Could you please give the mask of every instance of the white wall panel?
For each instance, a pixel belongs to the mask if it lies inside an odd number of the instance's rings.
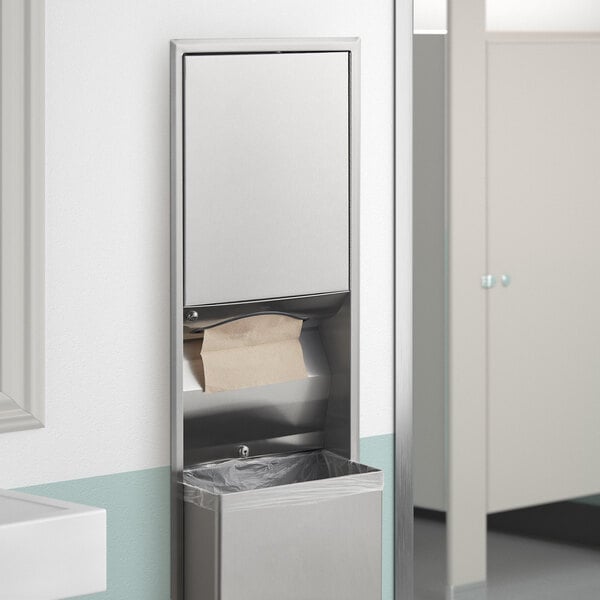
[[[600,2],[596,0],[487,0],[487,29],[499,31],[503,30],[518,31],[592,31],[600,28]]]
[[[447,0],[414,0],[414,28],[415,32],[440,32],[446,30],[447,26]]]
[[[535,31],[590,31],[600,29],[600,2],[596,0],[487,0],[486,5],[488,30]],[[415,22],[415,31],[443,30],[447,28],[446,0],[414,0]]]
[[[393,34],[392,1],[355,0],[53,0],[47,4],[47,188],[47,428],[0,435],[0,487],[11,487],[168,465],[169,461],[169,299],[169,39],[179,37],[273,37],[357,35],[362,38],[362,136],[361,227],[362,309],[361,436],[393,432],[393,186],[392,139]]]

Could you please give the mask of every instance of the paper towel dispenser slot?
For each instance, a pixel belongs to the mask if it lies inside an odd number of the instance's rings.
[[[333,294],[323,294],[312,296],[233,303],[209,306],[185,307],[183,311],[183,321],[186,332],[196,332],[228,321],[253,315],[268,314],[279,314],[286,315],[304,320],[329,318],[336,314],[343,304],[348,294],[344,293],[335,293]]]
[[[184,305],[189,306],[345,291],[349,290],[350,140],[350,53],[346,51],[323,52],[285,52],[202,54],[184,55],[184,207]]]
[[[184,313],[189,317],[185,320],[189,322],[188,330],[187,334],[191,336],[194,335],[203,335],[205,331],[229,323],[252,317],[265,316],[269,315],[276,316],[287,317],[304,321],[308,320],[310,317],[300,313],[291,313],[269,310],[271,311],[263,311],[236,316],[228,317],[222,320],[215,321],[211,320],[207,322],[201,319],[199,315],[194,318],[190,318],[188,312]],[[194,323],[200,323],[197,327]]]
[[[204,339],[190,337],[184,342],[183,363],[183,396],[185,455],[184,465],[189,465],[208,460],[236,457],[241,444],[248,445],[253,456],[269,452],[293,451],[324,447],[330,396],[332,392],[332,376],[336,374],[331,368],[328,353],[344,353],[343,347],[337,347],[328,336],[328,322],[337,320],[335,316],[324,320],[311,319],[303,322],[298,340],[300,353],[284,344],[278,351],[278,359],[269,367],[275,369],[274,373],[258,373],[258,385],[237,385],[236,378],[248,374],[243,361],[256,364],[256,352],[260,358],[260,348],[234,349],[232,357],[227,358],[227,350],[218,350],[216,360],[221,361],[219,379],[222,384],[223,369],[232,369],[233,387],[222,391],[207,391],[202,350]],[[258,323],[259,327],[267,328],[273,325],[268,319]],[[272,355],[267,351],[264,361],[268,368]],[[332,364],[339,364],[339,357],[331,356]],[[279,368],[283,371],[281,381],[277,381]],[[242,317],[234,326],[245,325]],[[268,328],[262,336],[268,340]],[[269,378],[270,374],[276,376],[273,383]],[[337,379],[341,375],[338,366]]]

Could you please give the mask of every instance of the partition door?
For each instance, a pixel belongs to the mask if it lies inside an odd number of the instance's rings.
[[[486,33],[484,7],[476,0],[450,3],[448,108],[449,136],[449,349],[448,461],[449,584],[454,590],[486,580],[486,514],[599,493],[600,419],[600,215],[600,35],[576,33]]]
[[[600,162],[600,36],[502,35],[489,38],[487,52],[488,106],[488,272],[497,278],[496,286],[488,291],[488,513],[587,495],[600,492]]]

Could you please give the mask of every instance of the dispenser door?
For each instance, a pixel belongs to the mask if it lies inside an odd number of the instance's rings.
[[[349,55],[348,51],[235,54],[196,54],[184,56],[184,298],[187,306],[265,299],[343,291],[349,289],[349,148],[350,136]]]

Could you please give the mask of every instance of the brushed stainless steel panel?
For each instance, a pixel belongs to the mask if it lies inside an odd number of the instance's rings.
[[[170,387],[171,411],[170,417],[171,491],[171,600],[183,600],[183,559],[184,555],[183,516],[183,503],[179,493],[183,472],[183,423],[182,378],[183,324],[182,315],[183,297],[183,115],[181,98],[183,93],[183,73],[181,67],[181,50],[176,43],[171,43],[170,51],[171,69],[171,125],[170,129],[171,173],[170,247],[171,255],[170,284],[170,314],[171,318],[170,339],[170,364],[171,368]]]
[[[184,552],[185,594],[180,597],[184,599],[220,600],[219,581],[220,533],[220,516],[218,512],[185,503],[184,507],[185,523],[187,533],[184,537]]]
[[[394,326],[395,445],[394,544],[394,599],[399,600],[412,600],[414,596],[413,575],[413,512],[412,455],[413,402],[412,371],[413,364],[412,305],[413,244],[412,181],[412,53],[413,1],[394,2],[394,54],[395,58],[394,83],[395,96],[394,117],[394,298],[395,305]]]
[[[283,600],[304,600],[308,598],[323,600],[361,600],[381,598],[381,492],[372,492],[342,497],[325,502],[293,507],[273,507],[254,511],[251,518],[243,511],[231,512],[223,521],[223,537],[233,542],[223,547],[221,600]]]
[[[229,493],[204,493],[201,502],[191,493],[191,501],[185,501],[186,539],[185,598],[190,600],[200,598],[207,600],[307,600],[374,600],[381,597],[382,492],[383,474],[377,470],[361,466],[359,474],[293,481],[274,486]]]
[[[185,305],[207,304],[348,290],[349,280],[349,52],[294,52],[288,53],[189,55],[184,58],[184,103]]]

